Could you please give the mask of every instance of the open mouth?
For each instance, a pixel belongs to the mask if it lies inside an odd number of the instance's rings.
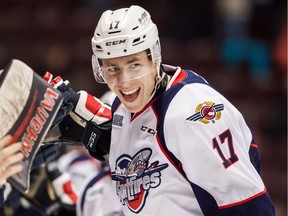
[[[124,90],[121,90],[121,92],[123,96],[124,99],[129,102],[133,102],[137,97],[140,91],[140,87],[138,87],[136,88],[128,91]]]

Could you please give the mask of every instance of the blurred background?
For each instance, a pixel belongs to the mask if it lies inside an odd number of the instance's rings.
[[[277,216],[287,216],[287,210],[287,0],[223,0],[195,1],[159,0],[155,1],[109,0],[40,0],[0,0],[0,65],[2,69],[12,58],[21,59],[32,68],[41,76],[47,71],[69,80],[75,90],[83,89],[99,97],[109,89],[105,85],[97,84],[93,77],[91,63],[91,40],[97,23],[102,12],[108,9],[115,9],[136,4],[140,5],[149,11],[154,22],[158,25],[162,50],[163,63],[174,65],[193,70],[201,75],[232,102],[242,113],[253,133],[259,146],[263,161],[262,172],[263,178],[270,195],[276,206]]]

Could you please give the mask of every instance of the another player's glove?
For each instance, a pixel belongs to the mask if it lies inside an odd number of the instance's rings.
[[[111,122],[112,116],[110,106],[103,103],[100,100],[84,91],[80,91],[77,93],[72,90],[69,82],[64,80],[60,77],[53,78],[52,74],[47,71],[43,78],[49,83],[56,88],[63,94],[64,100],[63,105],[72,104],[72,111],[68,115],[64,112],[59,114],[59,118],[61,123],[59,125],[62,138],[65,139],[83,143],[93,157],[99,160],[104,160],[103,156],[109,153],[110,146],[111,126]]]
[[[73,185],[72,184],[70,176],[68,173],[61,173],[58,168],[56,162],[52,162],[52,163],[47,164],[47,174],[49,178],[52,183],[53,188],[59,200],[61,205],[66,209],[74,210],[76,205],[77,200],[78,198]]]

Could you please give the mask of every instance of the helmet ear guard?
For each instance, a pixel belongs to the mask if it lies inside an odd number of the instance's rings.
[[[157,65],[158,75],[161,62],[161,50],[157,26],[152,22],[150,14],[144,9],[138,6],[132,6],[129,8],[124,8],[113,11],[109,10],[104,12],[101,17],[95,30],[94,35],[91,40],[93,52],[92,59],[92,65],[95,78],[97,82],[106,83],[105,79],[103,77],[103,72],[101,68],[100,61],[102,59],[108,59],[131,55],[149,49],[151,54],[152,59]]]

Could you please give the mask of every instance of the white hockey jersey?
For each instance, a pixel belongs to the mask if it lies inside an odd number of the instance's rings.
[[[141,112],[131,115],[117,97],[112,106],[113,115],[111,144],[109,160],[112,174],[113,186],[126,215],[172,216],[179,215],[183,216],[218,215],[251,215],[255,216],[274,215],[274,208],[261,178],[258,172],[260,160],[257,148],[251,133],[239,111],[224,97],[210,86],[203,78],[191,71],[165,66],[166,74],[174,74],[166,89],[146,106]]]
[[[67,172],[70,176],[74,187],[74,191],[76,192],[78,196],[85,186],[86,185],[82,183],[86,181],[87,177],[88,179],[92,174],[97,175],[101,170],[101,162],[93,158],[87,153],[82,150],[78,147],[75,148],[75,149],[62,155],[61,156],[58,160],[57,164],[60,171],[63,172]]]

